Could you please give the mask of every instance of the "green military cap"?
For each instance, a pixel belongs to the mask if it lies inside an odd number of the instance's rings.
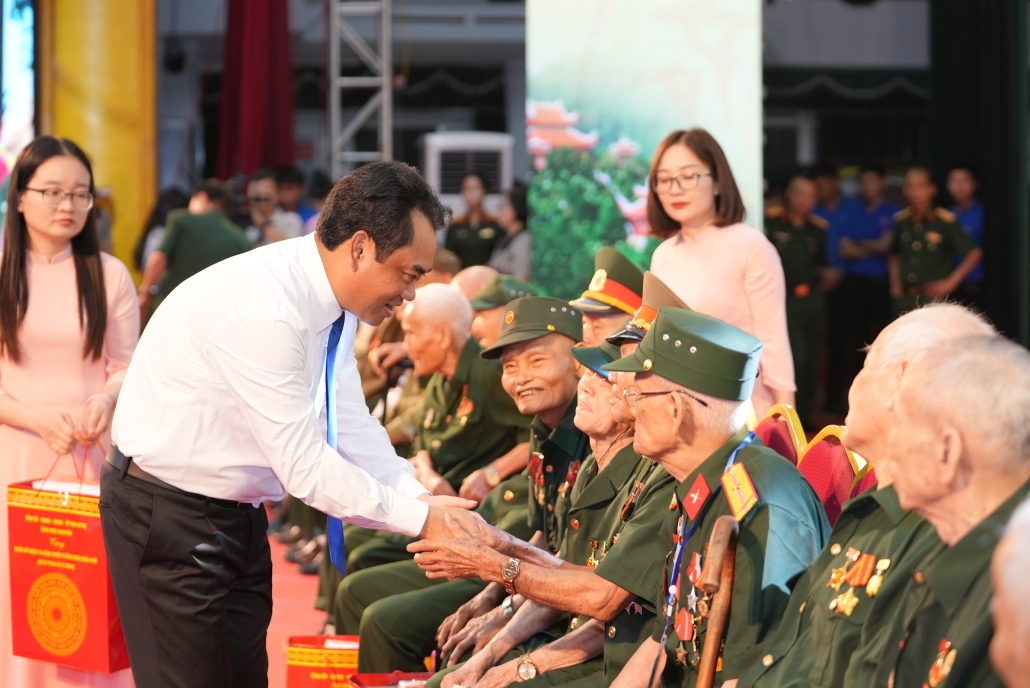
[[[527,282],[516,277],[508,275],[494,275],[470,301],[470,306],[475,310],[485,310],[503,306],[518,298],[537,295],[536,289]]]
[[[499,358],[505,346],[533,340],[554,333],[563,334],[578,342],[582,342],[582,314],[566,302],[552,297],[526,296],[515,300],[508,304],[508,308],[505,314],[500,336],[496,343],[481,353],[482,358]]]
[[[669,307],[660,310],[653,324],[634,353],[603,367],[606,371],[651,372],[689,389],[723,399],[742,401],[750,397],[757,377],[762,343],[759,339],[721,320],[693,311]]]
[[[608,372],[601,367],[619,359],[621,355],[619,347],[606,341],[595,347],[573,347],[572,352],[575,359],[581,364],[604,378],[608,378]]]
[[[631,315],[640,307],[643,288],[643,271],[620,252],[610,247],[602,247],[595,256],[595,272],[587,289],[580,298],[570,302],[570,304],[588,312],[607,313],[622,311]]]
[[[642,303],[633,316],[617,333],[607,338],[607,341],[618,346],[629,343],[640,342],[648,331],[659,310],[665,307],[673,307],[690,310],[689,306],[684,302],[663,282],[649,271],[644,273]]]

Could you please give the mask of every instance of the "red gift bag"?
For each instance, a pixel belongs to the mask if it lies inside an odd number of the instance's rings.
[[[358,659],[359,636],[338,635],[334,636],[292,636],[288,639],[287,654],[287,688],[353,688],[350,679],[357,671]]]
[[[8,486],[10,582],[13,650],[15,655],[91,671],[110,673],[129,667],[129,659],[113,592],[99,516],[99,498],[68,483],[68,492],[34,489],[32,480]]]
[[[423,684],[433,676],[433,672],[405,672],[395,671],[389,674],[379,673],[357,674],[351,677],[352,684],[358,688],[380,688],[390,686],[400,686],[403,681],[405,685],[412,685]]]

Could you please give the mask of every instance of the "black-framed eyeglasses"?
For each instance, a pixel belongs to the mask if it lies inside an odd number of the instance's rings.
[[[680,389],[649,392],[639,392],[634,385],[628,385],[624,387],[622,395],[626,400],[627,403],[631,408],[636,406],[639,397],[657,396],[675,393],[681,393],[686,395],[694,400],[703,406],[707,407],[708,403],[685,390]]]
[[[94,198],[92,194],[84,191],[79,191],[68,193],[58,188],[36,189],[26,187],[25,191],[31,191],[40,193],[44,204],[53,209],[57,209],[63,204],[66,199],[71,199],[71,204],[73,209],[81,211],[92,209],[94,202]]]
[[[672,190],[673,184],[681,190],[688,190],[696,188],[699,184],[702,177],[712,177],[713,173],[696,173],[688,175],[686,174],[663,178],[655,178],[652,183],[653,189],[659,193],[666,193]]]

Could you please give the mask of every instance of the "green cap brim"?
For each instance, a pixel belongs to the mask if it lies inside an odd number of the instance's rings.
[[[522,330],[510,330],[502,336],[490,347],[484,350],[480,354],[481,358],[486,359],[493,359],[500,358],[504,347],[525,342],[534,340],[552,334],[563,334],[558,332],[534,327],[534,328]]]
[[[602,366],[602,370],[616,372],[632,372],[636,373],[649,372],[644,366],[645,357],[640,352],[639,348],[628,356],[624,357]]]
[[[500,304],[485,300],[479,300],[474,298],[468,302],[470,306],[473,310],[480,311],[503,307],[506,303],[500,303]]]
[[[624,312],[620,309],[609,305],[600,301],[584,297],[570,301],[570,305],[574,306],[585,312],[608,314],[606,313],[619,313]]]
[[[607,372],[602,367],[612,362],[617,356],[617,352],[608,353],[601,347],[574,347],[571,351],[574,358],[581,364],[602,377],[607,378]]]

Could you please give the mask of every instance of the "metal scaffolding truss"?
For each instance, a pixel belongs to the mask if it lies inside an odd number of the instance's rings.
[[[355,163],[392,159],[393,102],[392,93],[392,0],[362,1],[330,0],[329,23],[329,133],[331,174],[337,179],[351,170]],[[355,151],[352,144],[358,132],[366,123],[378,111],[378,151]],[[346,45],[371,72],[373,76],[341,76],[341,50]],[[344,124],[343,94],[357,90],[374,90],[372,97]],[[362,38],[352,21],[359,18],[378,19],[377,49]]]

